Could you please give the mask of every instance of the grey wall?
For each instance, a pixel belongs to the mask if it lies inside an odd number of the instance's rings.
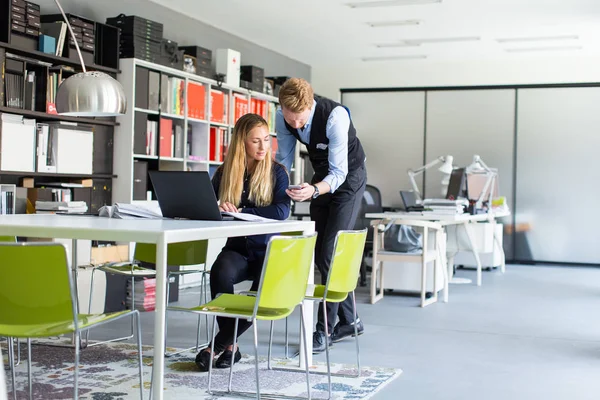
[[[107,17],[114,17],[122,13],[128,15],[135,15],[163,23],[164,27],[164,37],[175,41],[180,45],[197,45],[214,50],[218,48],[230,48],[241,52],[242,65],[255,65],[265,68],[265,76],[278,76],[282,75],[300,77],[310,81],[311,75],[311,67],[305,64],[255,44],[157,4],[144,0],[61,0],[60,2],[66,12],[88,17],[96,21],[104,23]],[[53,0],[36,0],[41,7],[42,14],[53,14],[59,12]],[[214,21],[214,25],[219,26],[219,21]]]
[[[398,206],[397,190],[410,189],[405,169],[414,168],[448,153],[454,156],[455,166],[467,166],[478,153],[490,167],[499,169],[500,195],[506,196],[512,216],[501,221],[518,227],[503,238],[507,258],[512,261],[600,264],[600,254],[595,233],[600,223],[600,214],[594,211],[595,200],[600,196],[598,185],[600,170],[594,166],[597,150],[600,146],[598,105],[600,101],[600,86],[592,84],[568,87],[528,86],[476,88],[418,88],[406,90],[342,92],[342,102],[351,108],[358,134],[368,152],[367,157],[376,159],[368,164],[368,182],[380,187],[384,206]],[[425,196],[432,198],[439,197],[441,176],[430,170],[425,177]],[[424,134],[424,142],[417,139]]]

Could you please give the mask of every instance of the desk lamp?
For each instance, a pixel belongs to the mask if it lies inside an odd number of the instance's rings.
[[[64,80],[58,88],[56,96],[56,106],[58,114],[70,116],[101,117],[117,116],[126,112],[127,102],[122,85],[108,74],[96,71],[87,71],[83,59],[80,49],[71,26],[58,0],[55,1],[68,28],[76,49],[83,72],[74,75]]]
[[[494,182],[496,178],[497,173],[490,169],[482,160],[479,155],[474,155],[472,163],[467,167],[466,172],[469,173],[483,173],[487,175],[487,178],[483,188],[476,202],[475,207],[476,209],[480,209],[489,189],[489,194],[488,201],[491,208],[493,193]]]
[[[445,156],[442,156],[423,166],[415,170],[409,169],[408,172],[409,179],[412,186],[414,192],[418,200],[422,200],[421,195],[415,180],[415,177],[423,173],[423,172],[439,163],[443,164],[437,169],[441,172],[448,175],[452,173],[453,167],[453,158],[450,154]]]

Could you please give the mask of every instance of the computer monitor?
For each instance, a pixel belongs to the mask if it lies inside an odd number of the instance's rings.
[[[149,171],[149,175],[163,216],[167,218],[201,220],[219,221],[223,220],[209,175],[207,171]]]

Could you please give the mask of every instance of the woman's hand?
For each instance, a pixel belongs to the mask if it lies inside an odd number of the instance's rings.
[[[291,199],[298,202],[301,202],[311,198],[315,192],[315,188],[311,185],[307,183],[302,183],[300,189],[287,189],[286,192]]]
[[[236,206],[235,207],[232,203],[226,202],[224,203],[219,205],[219,207],[220,211],[227,212],[232,212],[236,213],[239,212]]]

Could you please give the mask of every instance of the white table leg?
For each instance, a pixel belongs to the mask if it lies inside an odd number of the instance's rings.
[[[307,362],[309,366],[313,364],[312,355],[313,351],[312,344],[312,333],[314,321],[313,315],[314,313],[314,301],[304,301],[304,331],[307,347],[307,359],[305,359],[302,349],[302,344],[300,341],[299,356],[300,368],[305,368]],[[314,256],[311,265],[311,270],[309,274],[308,284],[314,284]],[[315,233],[314,224],[310,228],[303,231],[303,235],[309,235]]]
[[[165,365],[165,360],[164,356],[165,348],[165,339],[166,297],[167,273],[167,246],[165,237],[163,233],[156,246],[156,301],[155,312],[154,335],[154,349],[153,372],[152,400],[163,400],[164,381],[163,381]]]
[[[477,286],[482,286],[482,266],[477,247],[475,243],[474,236],[473,228],[471,223],[467,222],[464,225],[470,243],[471,249],[476,261],[477,267]]]
[[[493,236],[494,240],[492,260],[495,260],[496,248],[500,251],[501,257],[501,263],[500,265],[501,273],[505,274],[506,265],[506,261],[504,249],[502,245],[501,244],[500,239],[498,236],[496,226],[497,228],[497,221],[494,219],[492,224],[493,228]],[[500,236],[502,233],[501,231]]]

